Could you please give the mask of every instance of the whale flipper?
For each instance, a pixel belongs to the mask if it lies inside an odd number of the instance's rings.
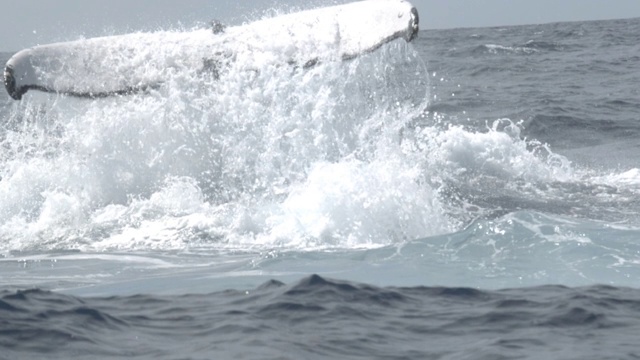
[[[192,69],[212,72],[215,77],[220,75],[220,64],[234,59],[251,69],[269,62],[293,65],[306,68],[322,62],[347,60],[375,50],[384,44],[400,38],[410,41],[418,34],[418,12],[409,2],[402,0],[368,0],[348,4],[309,10],[257,21],[246,25],[225,27],[215,21],[213,28],[182,32],[137,33],[42,45],[20,51],[7,62],[4,72],[4,84],[11,98],[18,100],[30,89],[82,97],[101,97],[131,93],[160,86],[169,71]],[[220,60],[215,54],[226,54]]]

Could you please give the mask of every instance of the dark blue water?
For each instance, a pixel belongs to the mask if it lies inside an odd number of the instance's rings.
[[[222,359],[474,359],[632,359],[640,357],[637,340],[640,329],[640,292],[634,289],[597,286],[582,288],[551,286],[493,291],[447,287],[384,288],[332,280],[313,275],[289,286],[273,280],[251,290],[231,290],[204,295],[80,298],[39,290],[0,293],[0,344],[3,358],[67,358]]]
[[[430,111],[448,114],[447,120],[481,129],[486,123],[502,118],[523,121],[522,136],[548,143],[562,154],[570,154],[572,159],[608,167],[622,165],[638,166],[633,155],[637,154],[639,90],[634,84],[640,79],[638,64],[640,46],[634,37],[640,25],[636,19],[625,20],[561,23],[516,27],[475,29],[462,29],[425,32],[419,43],[425,48],[424,57],[428,60],[436,95],[441,97],[430,104]],[[603,149],[610,153],[606,160],[601,156]]]
[[[0,245],[0,359],[80,358],[201,359],[640,359],[640,171],[638,167],[640,123],[640,70],[639,19],[491,28],[422,31],[413,46],[427,68],[409,54],[416,76],[428,77],[428,102],[401,122],[400,133],[368,153],[376,133],[386,134],[385,120],[397,129],[398,114],[375,121],[354,151],[347,142],[324,146],[304,147],[315,139],[297,137],[310,129],[305,121],[282,124],[286,135],[264,142],[251,126],[225,133],[228,155],[237,159],[214,184],[255,195],[250,201],[238,196],[219,197],[195,159],[178,152],[191,143],[222,140],[183,130],[172,102],[154,102],[145,98],[121,99],[116,104],[67,102],[62,98],[16,105],[7,98],[3,110],[2,157]],[[334,134],[342,130],[340,111],[351,121],[358,112],[342,97],[337,106],[314,109],[330,120],[320,126]],[[284,112],[290,117],[335,95],[328,81],[308,104],[300,100],[304,92],[285,98],[294,104]],[[132,114],[153,123],[135,110],[146,107],[163,113],[166,127],[144,128]],[[256,103],[231,103],[231,110],[269,112],[262,98]],[[277,178],[257,165],[273,148],[280,150],[262,167],[278,166]],[[160,150],[149,153],[131,139],[139,136]],[[152,172],[145,167],[176,157],[177,161]],[[283,166],[307,159],[322,160],[296,168]],[[199,96],[193,106],[215,106]],[[97,127],[106,136],[97,139],[89,129]],[[352,94],[367,86],[343,87]],[[73,112],[80,106],[89,106],[80,116]],[[380,61],[374,54],[362,62]],[[288,156],[289,147],[301,155]],[[387,78],[390,89],[399,84]],[[186,150],[199,154],[197,145]]]

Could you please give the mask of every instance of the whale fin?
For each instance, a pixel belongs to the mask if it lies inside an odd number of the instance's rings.
[[[272,61],[281,65],[290,64],[306,68],[325,62],[353,59],[361,54],[374,51],[386,43],[401,38],[408,42],[414,39],[419,29],[418,11],[408,2],[403,0],[368,0],[347,4],[304,11],[258,21],[240,26],[226,27],[214,20],[211,29],[203,29],[186,32],[137,33],[42,45],[20,51],[10,58],[4,70],[4,84],[9,95],[18,101],[29,89],[92,98],[126,94],[158,87],[163,83],[168,71],[200,69],[213,73],[215,78],[221,75],[220,63],[214,54],[227,54],[224,63],[231,59],[240,60],[251,69],[266,65],[264,61]]]

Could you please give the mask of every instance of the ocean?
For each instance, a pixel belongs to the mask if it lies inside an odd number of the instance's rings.
[[[231,69],[217,77],[168,72],[163,87],[136,94],[97,99],[82,99],[31,91],[20,101],[0,97],[0,359],[212,359],[640,359],[640,311],[640,89],[640,19],[424,31],[409,45],[400,39],[352,60],[301,68],[291,66]],[[14,53],[3,52],[2,64]]]

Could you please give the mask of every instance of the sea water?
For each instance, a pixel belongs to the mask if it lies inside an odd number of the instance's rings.
[[[309,358],[394,358],[483,359],[510,358],[614,359],[640,357],[637,341],[640,267],[640,169],[638,165],[640,50],[636,37],[639,19],[491,28],[425,31],[410,45],[397,40],[374,52],[346,62],[319,64],[309,69],[277,65],[251,70],[231,66],[219,79],[189,71],[168,74],[162,87],[133,95],[91,100],[31,92],[20,102],[2,99],[0,139],[0,358]]]

